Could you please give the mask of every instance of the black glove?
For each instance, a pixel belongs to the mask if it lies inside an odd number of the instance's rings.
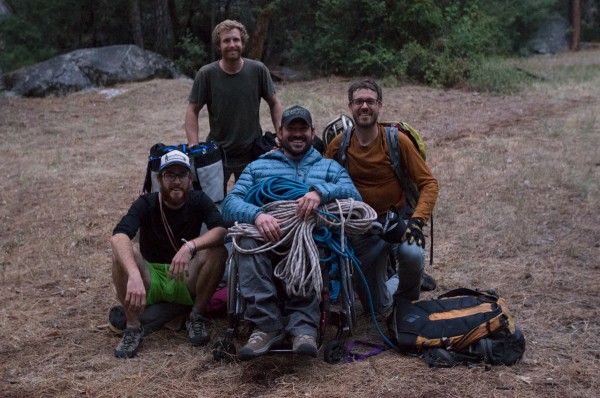
[[[401,212],[395,207],[391,206],[387,213],[386,212],[385,220],[382,221],[382,229],[381,238],[386,241],[390,243],[398,243],[403,241],[405,236],[406,228],[406,223],[402,216]]]
[[[408,240],[409,245],[415,243],[420,247],[425,248],[425,238],[423,234],[422,230],[424,223],[423,219],[419,218],[410,218],[407,222],[407,228],[404,237],[403,241]]]

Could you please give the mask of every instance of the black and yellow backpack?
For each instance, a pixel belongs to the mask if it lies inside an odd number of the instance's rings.
[[[516,325],[505,300],[492,290],[481,291],[463,288],[459,288],[448,292],[430,300],[411,301],[399,299],[395,300],[393,314],[388,320],[388,328],[391,335],[391,341],[399,352],[422,355],[423,359],[432,367],[448,367],[460,364],[479,363],[513,365],[521,359],[525,350],[525,340],[521,331]]]

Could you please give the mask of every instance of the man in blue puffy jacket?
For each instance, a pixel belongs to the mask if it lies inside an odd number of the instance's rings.
[[[263,211],[261,207],[245,201],[246,193],[256,185],[272,177],[284,177],[310,186],[308,193],[296,200],[297,206],[296,216],[305,221],[321,205],[333,200],[350,198],[362,200],[345,169],[332,159],[325,159],[311,146],[315,133],[310,112],[301,106],[294,106],[284,111],[277,135],[280,142],[280,149],[265,154],[247,166],[223,203],[223,216],[226,222],[235,222],[254,224],[265,241],[278,241],[281,237],[279,220]],[[253,323],[255,328],[246,345],[239,351],[238,356],[241,360],[248,360],[267,353],[272,345],[284,342],[287,333],[292,337],[293,352],[302,355],[317,356],[316,338],[319,319],[319,293],[313,293],[306,297],[297,296],[288,298],[286,302],[289,318],[286,325],[277,304],[277,290],[273,275],[273,253],[247,254],[239,253],[238,264],[241,293],[247,304],[245,319]],[[255,249],[260,243],[251,238],[243,238],[237,243],[244,249]]]

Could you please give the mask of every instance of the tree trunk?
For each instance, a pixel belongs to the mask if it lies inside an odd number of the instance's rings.
[[[169,18],[171,22],[173,38],[173,43],[175,44],[179,42],[181,32],[180,31],[179,19],[176,13],[176,9],[175,0],[168,0]]]
[[[580,37],[581,27],[580,23],[581,15],[580,0],[572,0],[571,20],[572,30],[572,34],[571,38],[570,49],[574,51],[579,50]]]
[[[169,9],[169,2],[166,0],[155,0],[156,8],[156,30],[154,50],[158,53],[169,58],[173,57],[174,45],[173,28],[171,18],[171,13]]]
[[[269,8],[263,8],[259,14],[257,18],[256,25],[254,31],[251,36],[251,47],[248,52],[249,59],[262,60],[265,42],[267,37],[268,29],[270,21],[271,12]]]
[[[142,30],[141,16],[139,4],[139,0],[129,0],[129,10],[130,22],[133,40],[134,44],[144,49],[143,31]]]

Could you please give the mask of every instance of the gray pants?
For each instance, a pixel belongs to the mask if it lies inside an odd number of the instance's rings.
[[[273,274],[273,256],[269,254],[244,254],[238,253],[238,268],[241,294],[246,302],[245,319],[253,323],[260,331],[269,332],[283,330],[294,336],[306,333],[316,338],[320,316],[320,294],[313,294],[308,297],[295,296],[284,298],[284,309],[289,317],[286,324],[278,304],[278,293]],[[242,238],[239,243],[240,247],[247,249],[257,248],[258,244],[253,238]]]
[[[393,303],[393,297],[415,300],[419,299],[422,274],[424,269],[425,254],[424,249],[415,244],[409,245],[407,241],[400,244],[391,244],[381,239],[375,235],[368,234],[352,237],[351,243],[355,253],[360,262],[360,268],[367,282],[368,290],[366,288],[363,280],[355,270],[355,277],[356,290],[365,311],[370,312],[370,303],[371,301],[376,314],[384,313]],[[394,292],[389,291],[386,285],[388,277],[387,271],[391,252],[396,263],[392,265],[399,278],[398,290]]]

